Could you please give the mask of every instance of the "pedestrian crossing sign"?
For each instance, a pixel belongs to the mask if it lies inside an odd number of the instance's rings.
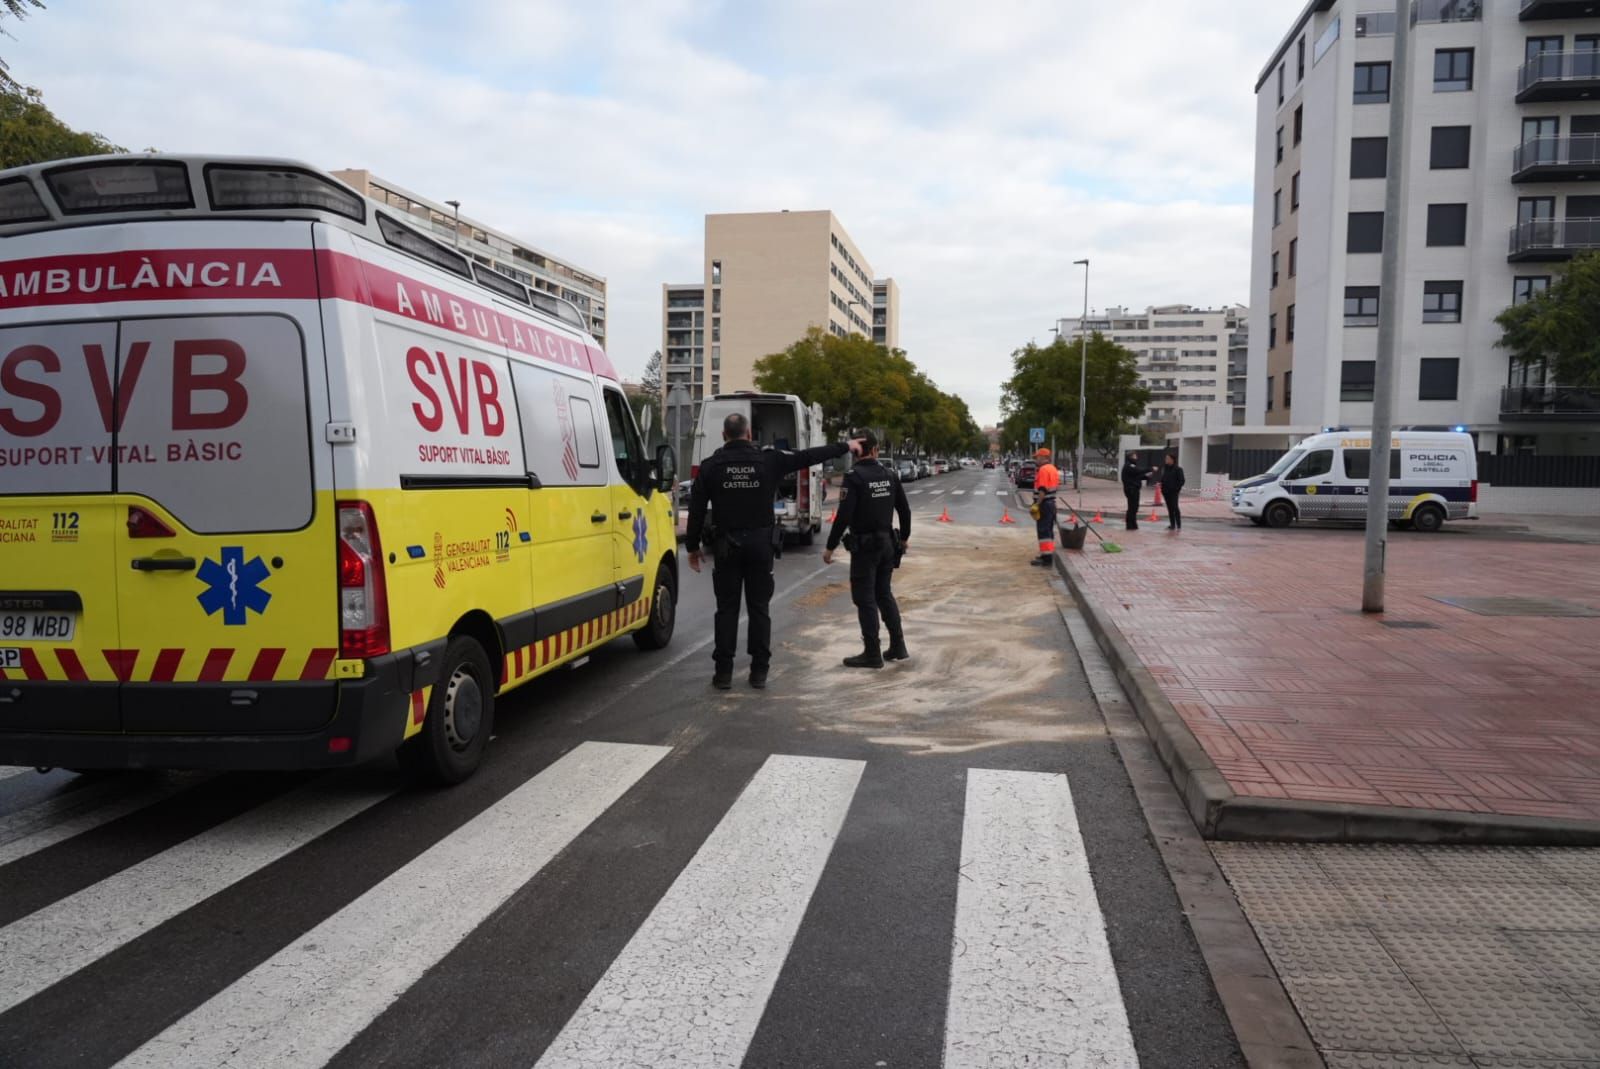
[[[1029,439],[1031,444],[1043,444],[1046,440],[1045,428],[1039,427],[1030,428],[1030,434]]]

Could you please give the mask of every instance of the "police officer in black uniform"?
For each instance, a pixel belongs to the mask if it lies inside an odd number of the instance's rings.
[[[1139,454],[1131,451],[1128,455],[1125,465],[1119,474],[1124,491],[1127,507],[1125,524],[1126,530],[1137,530],[1139,502],[1141,490],[1150,471],[1140,463]]]
[[[701,572],[703,542],[713,551],[713,586],[716,598],[713,686],[725,690],[731,687],[742,591],[749,617],[747,648],[751,658],[750,685],[758,689],[766,686],[771,654],[769,604],[774,588],[775,538],[782,534],[774,524],[774,504],[779,484],[784,476],[860,449],[859,442],[841,443],[793,452],[758,449],[752,441],[748,417],[735,413],[724,419],[723,431],[724,446],[704,460],[693,483],[685,541],[691,570]],[[712,506],[712,523],[707,523],[707,505]]]
[[[852,600],[857,607],[864,647],[862,654],[843,659],[846,667],[881,669],[886,660],[908,660],[899,610],[891,588],[892,573],[910,536],[911,518],[907,497],[896,473],[878,463],[876,436],[870,430],[862,433],[863,457],[844,478],[841,488],[842,497],[823,558],[828,565],[848,528],[852,540],[850,570]],[[879,632],[880,613],[890,635],[890,647],[881,651]],[[899,522],[898,540],[893,527],[896,516]]]

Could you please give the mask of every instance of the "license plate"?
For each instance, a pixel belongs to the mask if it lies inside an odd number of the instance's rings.
[[[46,642],[67,642],[72,640],[75,632],[76,615],[72,613],[44,611],[0,613],[0,640],[20,640]]]

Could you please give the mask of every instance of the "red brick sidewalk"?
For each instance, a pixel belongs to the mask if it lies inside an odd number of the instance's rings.
[[[1133,533],[1122,530],[1120,492],[1104,483],[1085,489],[1085,504],[1105,506],[1108,523],[1095,527],[1126,550],[1105,555],[1093,543],[1068,557],[1078,584],[1118,628],[1238,796],[1600,821],[1600,617],[1484,616],[1433,599],[1447,596],[1551,598],[1600,610],[1600,549],[1589,545],[1510,541],[1464,528],[1431,536],[1397,531],[1389,540],[1386,612],[1381,618],[1360,614],[1363,534],[1356,529],[1273,531],[1219,519],[1231,515],[1224,502],[1183,499],[1185,516],[1200,520],[1169,536],[1164,515]]]

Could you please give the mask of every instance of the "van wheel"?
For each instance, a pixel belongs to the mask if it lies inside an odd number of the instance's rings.
[[[1437,532],[1442,526],[1445,520],[1445,513],[1434,503],[1419,505],[1412,513],[1412,524],[1418,532],[1430,533]]]
[[[1292,506],[1286,502],[1279,501],[1273,503],[1265,510],[1264,517],[1265,523],[1272,528],[1284,528],[1290,526],[1295,520],[1295,512]]]
[[[671,572],[664,566],[658,566],[656,585],[646,626],[632,633],[636,647],[642,650],[656,650],[666,647],[670,642],[675,628],[676,606],[676,596],[675,583]]]
[[[464,635],[451,639],[445,651],[441,673],[433,689],[421,731],[397,750],[403,768],[421,781],[438,785],[454,785],[470,777],[481,763],[493,728],[495,680],[487,655],[477,641]]]

